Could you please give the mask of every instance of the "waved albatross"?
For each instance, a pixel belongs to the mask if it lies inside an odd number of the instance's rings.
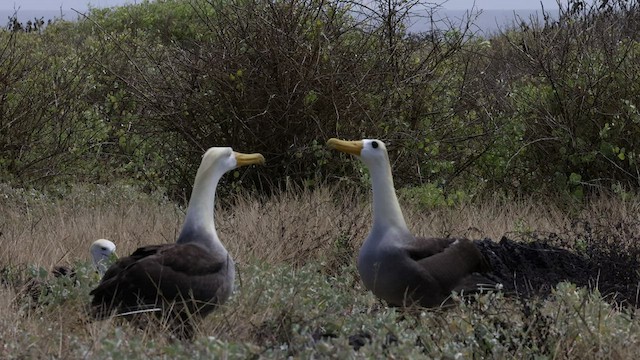
[[[180,338],[189,339],[193,336],[193,321],[206,315],[228,299],[233,290],[235,271],[233,260],[219,239],[214,225],[214,201],[217,184],[225,172],[240,166],[265,163],[262,154],[246,154],[235,152],[229,147],[215,147],[207,150],[203,157],[196,176],[184,223],[176,243],[140,247],[129,256],[120,259],[109,268],[98,286],[92,292],[92,314],[97,320],[112,315],[124,315],[148,309],[167,320],[172,332]]]
[[[46,298],[52,291],[52,280],[36,276],[31,276],[24,280],[20,279],[19,277],[12,279],[11,273],[15,273],[15,269],[5,267],[0,270],[0,284],[14,288],[18,296],[15,298],[19,301],[25,300],[25,296],[31,307],[34,308],[40,305],[44,305],[48,302]],[[100,239],[93,242],[90,248],[91,259],[97,273],[102,277],[105,273],[106,267],[111,261],[116,249],[114,242],[104,239]],[[76,279],[77,273],[76,269],[72,267],[63,265],[53,266],[51,273],[55,278],[64,278],[69,279],[74,282],[66,284],[76,286],[77,284]]]
[[[92,243],[89,249],[93,265],[97,273],[102,277],[105,273],[109,265],[112,261],[112,258],[115,254],[116,247],[114,243],[106,239],[98,239]],[[68,266],[61,265],[53,267],[52,274],[56,277],[60,277],[64,276],[75,277],[76,270]]]
[[[94,241],[90,247],[90,251],[92,259],[93,264],[100,276],[104,276],[113,257],[115,257],[116,245],[112,241],[105,239],[99,239]]]
[[[333,138],[327,141],[328,147],[360,157],[369,170],[372,183],[373,197],[373,227],[360,249],[357,266],[364,285],[378,297],[395,306],[404,306],[419,305],[425,307],[434,307],[442,305],[450,296],[451,292],[476,291],[482,285],[494,285],[493,281],[479,274],[490,270],[488,263],[472,241],[465,239],[435,238],[417,238],[410,233],[404,219],[395,191],[386,147],[382,141],[369,139],[358,141],[346,141]]]
[[[527,242],[517,242],[504,237],[498,243],[488,239],[472,241],[467,239],[437,238],[418,238],[410,233],[406,224],[396,196],[386,146],[382,141],[373,139],[357,141],[346,141],[333,138],[327,141],[329,147],[359,157],[369,169],[373,193],[373,225],[359,252],[358,269],[365,286],[380,298],[395,306],[419,305],[425,307],[436,307],[449,302],[451,292],[476,292],[483,289],[495,288],[498,283],[506,293],[527,297],[548,295],[556,284],[562,281],[569,281],[579,286],[591,287],[600,281],[599,288],[602,294],[620,295],[627,301],[635,299],[637,281],[619,280],[619,274],[628,272],[609,260],[606,266],[597,261],[555,245],[543,239]],[[614,281],[608,286],[602,287],[604,278]]]
[[[105,239],[98,239],[92,243],[89,249],[92,261],[96,271],[101,277],[104,275],[115,254],[116,248],[115,244],[109,240]],[[56,277],[66,276],[75,277],[76,271],[70,267],[61,265],[53,267],[52,274]]]

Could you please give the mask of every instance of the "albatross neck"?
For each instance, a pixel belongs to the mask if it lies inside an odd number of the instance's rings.
[[[375,161],[368,165],[371,177],[373,194],[373,232],[388,230],[391,228],[402,231],[408,231],[395,191],[390,165],[387,156],[384,161]]]
[[[215,228],[214,217],[215,194],[218,183],[223,174],[210,168],[205,170],[199,169],[196,176],[185,219],[184,225],[178,238],[177,243],[198,243],[205,246],[215,252],[227,252],[219,239]]]

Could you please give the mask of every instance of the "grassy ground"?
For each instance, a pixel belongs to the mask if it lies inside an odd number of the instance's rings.
[[[264,201],[235,196],[219,199],[226,205],[217,209],[216,222],[220,237],[238,263],[237,290],[229,302],[205,319],[193,344],[169,340],[157,327],[141,331],[118,319],[91,323],[84,315],[90,289],[99,281],[89,265],[88,245],[102,236],[115,241],[122,256],[141,245],[174,241],[185,211],[159,197],[143,195],[127,187],[78,187],[59,198],[0,186],[0,268],[4,268],[3,278],[17,280],[60,264],[73,264],[80,270],[76,280],[52,279],[51,291],[35,306],[13,286],[0,286],[0,358],[245,358],[321,357],[344,358],[531,358],[538,354],[545,358],[632,358],[640,352],[640,327],[635,308],[624,308],[611,299],[563,282],[548,299],[519,300],[498,294],[479,295],[474,299],[459,299],[459,305],[449,310],[405,311],[386,307],[361,286],[354,264],[358,247],[368,231],[371,219],[369,203],[358,196],[326,188],[312,192],[286,193]],[[640,237],[640,198],[628,200],[600,199],[575,210],[564,211],[543,202],[527,201],[506,203],[494,202],[427,211],[404,200],[405,215],[414,232],[425,235],[499,239],[504,235],[525,241],[533,235],[555,233],[578,249],[586,233],[623,251]]]

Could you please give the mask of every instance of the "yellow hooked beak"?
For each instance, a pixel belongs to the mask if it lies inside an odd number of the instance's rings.
[[[237,163],[237,167],[254,164],[258,164],[262,165],[266,162],[262,154],[258,153],[251,154],[247,154],[236,152],[234,150],[234,155],[236,159]]]
[[[361,151],[364,145],[362,140],[356,141],[349,141],[332,138],[327,141],[327,146],[333,149],[353,155],[360,156]]]

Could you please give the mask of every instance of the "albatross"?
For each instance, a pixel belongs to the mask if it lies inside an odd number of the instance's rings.
[[[115,256],[116,246],[112,241],[105,239],[99,239],[94,241],[90,247],[90,251],[92,259],[93,264],[100,277],[104,276],[112,259],[113,256]]]
[[[92,243],[89,249],[93,266],[101,278],[104,275],[108,266],[112,260],[112,258],[115,254],[116,246],[112,241],[105,239],[98,239]],[[56,278],[66,276],[74,278],[77,271],[71,267],[63,265],[58,265],[53,268],[52,273]]]
[[[6,267],[0,270],[0,282],[4,285],[9,285],[15,289],[18,295],[16,299],[20,300],[27,299],[32,308],[48,303],[45,297],[51,293],[52,289],[52,279],[48,279],[40,277],[30,277],[25,280],[16,279],[12,280],[8,279],[11,269]],[[104,275],[107,265],[110,263],[115,252],[116,247],[114,243],[106,239],[98,239],[91,244],[90,249],[90,253],[93,265],[100,278]],[[75,268],[63,265],[58,265],[53,267],[50,273],[55,279],[64,278],[73,280],[73,286],[77,285],[76,279],[77,273]]]
[[[467,239],[437,238],[424,238],[412,236],[406,224],[396,195],[386,147],[382,141],[374,139],[367,139],[359,141],[348,141],[332,138],[326,143],[329,147],[346,153],[358,156],[370,171],[373,194],[373,225],[359,252],[357,267],[364,285],[378,297],[395,306],[404,306],[419,305],[425,307],[435,307],[444,304],[450,297],[452,291],[461,292],[477,291],[480,287],[496,283],[481,274],[490,270],[489,264],[473,242]]]
[[[113,315],[124,315],[149,310],[166,319],[173,333],[181,339],[190,339],[193,335],[194,320],[205,316],[228,299],[233,290],[235,271],[234,262],[218,237],[214,222],[214,201],[217,184],[225,172],[241,166],[265,163],[262,154],[245,154],[233,151],[231,147],[213,147],[206,151],[197,172],[184,223],[175,243],[140,247],[129,256],[120,259],[109,267],[98,286],[89,293],[93,296],[91,304],[93,318],[100,319]]]
[[[501,289],[508,294],[527,297],[549,295],[556,284],[562,281],[570,281],[578,286],[591,287],[596,283],[601,294],[638,306],[637,295],[637,277],[628,276],[628,270],[615,255],[590,257],[573,252],[552,243],[554,237],[526,242],[517,242],[504,237],[498,242],[488,239],[478,240],[416,237],[409,232],[396,196],[386,146],[382,141],[374,139],[347,141],[333,138],[327,141],[328,147],[359,157],[370,171],[373,194],[373,225],[360,250],[358,258],[358,270],[365,286],[378,297],[395,306],[409,306],[436,307],[450,302],[451,292],[468,293],[488,289]]]
[[[112,257],[115,256],[116,246],[112,241],[105,239],[98,239],[93,242],[90,247],[89,250],[94,268],[101,278],[105,273],[108,266],[112,260]],[[75,269],[68,266],[61,265],[53,267],[52,274],[56,277],[63,277],[61,276],[75,277]]]
[[[378,297],[395,306],[409,306],[436,307],[450,303],[452,292],[468,293],[501,288],[509,294],[528,296],[548,295],[556,284],[562,281],[570,281],[579,286],[589,286],[605,275],[609,276],[616,272],[588,258],[544,241],[521,243],[503,237],[498,243],[490,239],[476,240],[449,238],[431,238],[417,237],[410,233],[404,219],[395,191],[387,150],[384,142],[374,139],[348,141],[332,138],[327,141],[328,147],[359,157],[369,170],[372,184],[373,196],[373,225],[360,250],[357,267],[364,285]],[[619,287],[599,290],[618,294]]]

